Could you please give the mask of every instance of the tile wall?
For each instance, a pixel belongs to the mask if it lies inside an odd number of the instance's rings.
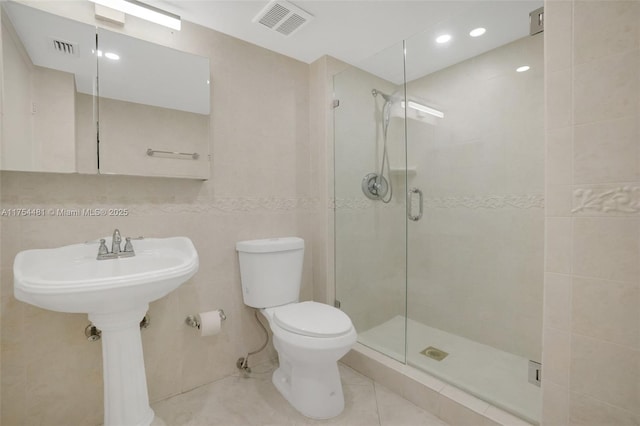
[[[263,337],[250,309],[242,304],[235,241],[296,234],[312,242],[312,222],[320,205],[311,190],[313,153],[308,139],[309,71],[308,65],[213,31],[184,22],[181,33],[158,30],[158,26],[129,18],[125,30],[132,35],[211,58],[212,106],[210,129],[211,179],[207,181],[135,177],[1,172],[1,207],[69,208],[123,207],[130,211],[127,217],[1,217],[0,301],[1,305],[1,424],[6,425],[94,425],[102,422],[102,372],[100,343],[89,343],[84,336],[87,315],[57,313],[36,308],[14,300],[12,292],[12,265],[15,254],[24,249],[54,247],[109,236],[117,226],[124,235],[159,237],[182,235],[191,238],[200,256],[200,271],[177,291],[150,305],[151,327],[142,332],[150,397],[155,401],[202,385],[235,372],[236,359],[259,346]],[[219,336],[201,338],[183,323],[186,315],[223,307],[228,317]],[[75,19],[93,23],[93,10],[91,2],[43,2],[35,5]],[[312,275],[313,244],[307,244],[302,299],[313,298]],[[254,362],[274,354],[272,349],[256,357]]]
[[[445,111],[443,119],[428,117],[407,120],[408,185],[424,192],[424,214],[421,220],[408,223],[408,317],[422,323],[540,363],[541,355],[544,225],[544,159],[543,34],[525,37],[407,83],[408,98]],[[409,59],[417,57],[416,41],[410,38],[407,42],[407,74],[415,74],[416,65]],[[527,72],[515,72],[523,64],[531,67]]]
[[[561,1],[547,0],[545,4],[546,151],[546,243],[543,348],[543,425],[640,425],[640,126],[640,1]]]

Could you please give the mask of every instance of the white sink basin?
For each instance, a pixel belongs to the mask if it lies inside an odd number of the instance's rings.
[[[49,310],[73,313],[103,313],[123,310],[151,302],[164,296],[189,279],[198,269],[198,255],[191,241],[184,237],[151,238],[132,241],[136,256],[96,261],[99,243],[83,243],[51,249],[39,249],[20,252],[14,261],[14,293],[18,300]],[[111,247],[111,238],[107,238],[107,247]]]
[[[154,420],[155,415],[149,404],[139,323],[147,311],[150,302],[165,296],[186,281],[197,272],[199,264],[198,255],[191,241],[184,237],[168,238],[151,238],[132,241],[135,256],[97,260],[99,242],[78,244],[51,249],[39,249],[20,252],[14,260],[14,295],[19,300],[49,310],[71,313],[87,313],[94,325],[102,331],[103,374],[104,378],[104,426],[149,426]],[[111,247],[111,238],[105,238],[107,247]]]

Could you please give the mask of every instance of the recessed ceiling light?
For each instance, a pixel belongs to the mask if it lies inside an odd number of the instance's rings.
[[[531,68],[527,65],[523,65],[525,66],[521,66],[516,69],[517,72],[524,72],[529,70]]]
[[[113,60],[119,60],[120,58],[120,56],[112,52],[107,52],[103,55],[107,58]]]
[[[444,34],[437,37],[436,40],[437,43],[442,44],[447,42],[451,40],[452,36],[448,34]]]
[[[472,30],[469,34],[472,37],[478,37],[484,34],[485,34],[486,30],[485,28],[480,27]]]

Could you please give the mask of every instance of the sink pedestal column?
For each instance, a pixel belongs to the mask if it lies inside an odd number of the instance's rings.
[[[149,404],[141,338],[139,323],[146,313],[149,304],[123,312],[111,313],[89,314],[89,319],[102,333],[103,374],[104,384],[104,426],[149,426],[154,418],[154,413]]]

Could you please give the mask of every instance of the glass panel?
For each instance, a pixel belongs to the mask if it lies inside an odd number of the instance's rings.
[[[97,173],[97,151],[95,101],[95,84],[97,73],[97,63],[95,55],[95,27],[68,19],[16,2],[2,2],[2,73],[4,92],[3,138],[0,155],[0,170],[66,173]]]
[[[350,67],[334,77],[334,94],[341,104],[334,110],[335,176],[335,265],[336,295],[343,309],[351,318],[358,332],[360,342],[400,361],[405,362],[406,259],[405,182],[405,144],[404,113],[401,107],[404,94],[404,71],[403,44],[399,43],[371,58],[359,67]]]
[[[543,177],[544,165],[543,98],[543,34],[529,36],[528,13],[542,5],[535,2],[480,2],[458,16],[408,40],[406,44],[407,102],[407,145],[409,185],[424,192],[422,220],[408,222],[408,270],[407,363],[431,373],[496,405],[534,422],[538,421],[541,389],[527,380],[528,360],[541,361],[543,259]],[[440,44],[434,40],[447,30],[453,33],[450,41]],[[471,37],[468,32],[481,26],[487,29],[485,36]],[[516,72],[521,65],[530,67],[526,72]]]
[[[208,179],[210,174],[209,151],[210,83],[209,58],[181,51],[134,38],[127,35],[98,28],[99,105],[99,173],[108,174],[177,177]]]

